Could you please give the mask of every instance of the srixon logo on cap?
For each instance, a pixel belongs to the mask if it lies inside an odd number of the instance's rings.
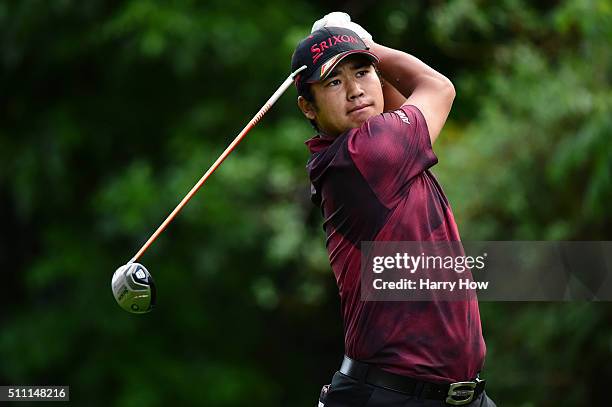
[[[329,37],[325,40],[319,43],[313,44],[310,49],[313,65],[323,54],[325,49],[331,48],[337,44],[347,42],[356,43],[360,42],[353,36],[345,35],[338,35]]]

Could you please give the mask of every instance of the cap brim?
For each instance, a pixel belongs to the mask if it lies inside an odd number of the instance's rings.
[[[358,50],[351,50],[343,52],[332,57],[321,65],[321,67],[315,71],[312,76],[304,81],[311,83],[319,81],[325,79],[335,68],[342,60],[351,55],[357,54],[361,54],[367,56],[372,62],[376,64],[380,61],[378,57],[373,53],[367,50],[360,49]]]

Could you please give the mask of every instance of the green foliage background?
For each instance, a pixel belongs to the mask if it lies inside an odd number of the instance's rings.
[[[159,308],[145,316],[128,315],[115,305],[110,288],[111,272],[128,260],[289,73],[291,52],[316,19],[330,11],[345,10],[372,32],[376,41],[412,53],[453,79],[459,96],[435,149],[441,162],[434,169],[449,197],[464,240],[612,240],[610,206],[612,199],[612,3],[608,0],[526,1],[522,0],[380,1],[368,2],[197,1],[20,0],[0,2],[0,264],[4,278],[0,287],[0,385],[70,384],[72,405],[101,406],[311,406],[337,367],[342,354],[342,326],[336,289],[326,256],[320,214],[310,203],[305,164],[309,155],[303,143],[313,132],[295,106],[295,90],[289,91],[222,166],[143,258],[159,287]],[[608,383],[612,377],[612,308],[609,303],[481,303],[481,313],[488,354],[484,374],[489,380],[488,393],[501,406],[575,406],[605,403]]]

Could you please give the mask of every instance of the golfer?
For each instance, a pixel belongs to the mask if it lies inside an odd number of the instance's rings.
[[[432,146],[445,123],[455,96],[454,86],[447,78],[409,54],[374,43],[371,36],[345,13],[331,13],[315,23],[312,33],[299,43],[292,58],[292,71],[305,64],[308,68],[295,78],[299,108],[319,133],[305,143],[312,154],[307,165],[313,202],[322,209],[330,262],[338,285],[344,322],[345,356],[330,385],[322,387],[319,407],[362,406],[496,406],[484,393],[484,382],[478,375],[484,364],[485,350],[477,301],[438,301],[372,302],[360,300],[360,242],[365,241],[460,241],[460,236],[447,199],[430,169],[438,162]]]

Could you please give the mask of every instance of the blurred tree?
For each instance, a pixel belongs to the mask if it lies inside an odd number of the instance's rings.
[[[458,114],[446,129],[446,137],[440,137],[439,155],[443,160],[438,174],[452,202],[463,240],[609,240],[612,220],[608,211],[612,197],[612,96],[609,73],[612,69],[610,42],[612,35],[612,7],[610,2],[571,0],[559,3],[507,0],[483,5],[478,1],[456,0],[434,9],[430,13],[437,45],[455,58],[460,66],[470,67],[456,73]],[[597,360],[610,359],[612,352],[612,310],[607,303],[579,304],[489,304],[481,304],[484,331],[488,346],[487,370],[492,395],[502,405],[539,406],[600,404],[604,399],[605,382],[612,377],[612,370]],[[472,66],[474,59],[481,60],[476,70]]]

